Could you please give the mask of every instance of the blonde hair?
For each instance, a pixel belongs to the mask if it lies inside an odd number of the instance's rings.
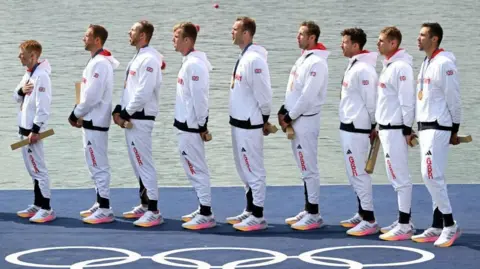
[[[34,40],[26,40],[19,45],[19,49],[20,48],[29,53],[36,53],[39,58],[42,52],[42,47],[40,43],[38,41]]]

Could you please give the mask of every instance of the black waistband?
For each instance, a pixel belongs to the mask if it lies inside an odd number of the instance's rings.
[[[19,134],[23,136],[30,136],[28,135],[32,132],[31,131],[30,129],[26,129],[21,127],[19,127]]]
[[[207,124],[204,125],[206,126],[202,126],[199,128],[189,128],[187,122],[181,122],[176,119],[174,121],[173,127],[174,126],[180,130],[188,132],[199,133],[207,131]],[[208,122],[208,119],[207,120]]]
[[[290,112],[289,111],[289,110],[286,109],[284,105],[283,104],[277,114],[285,115]],[[319,113],[315,113],[313,114],[305,115],[303,114],[298,117],[309,117],[317,115]]]
[[[230,117],[230,122],[229,120],[230,125],[240,128],[245,129],[254,129],[263,128],[264,124],[252,125],[251,124],[250,119],[249,119],[245,121],[236,119],[231,116]]]
[[[385,125],[379,124],[379,130],[388,129],[403,129],[404,127],[404,125],[390,125],[392,124]]]
[[[136,112],[129,118],[133,119],[144,120],[151,120],[155,121],[155,116],[149,116],[145,115],[145,114],[144,110]]]
[[[345,123],[341,122],[340,125],[340,130],[347,131],[345,132],[361,133],[370,134],[371,130],[372,129],[359,129],[355,128],[355,127],[353,123]]]
[[[419,131],[431,129],[441,130],[448,131],[452,131],[453,129],[453,127],[445,126],[440,125],[437,120],[436,122],[418,122],[418,129]]]
[[[82,127],[86,129],[93,130],[101,131],[105,132],[109,130],[109,127],[102,127],[94,126],[92,120],[88,121],[83,120],[83,122]]]

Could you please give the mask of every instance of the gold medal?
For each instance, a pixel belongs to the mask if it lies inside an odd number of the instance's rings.
[[[418,93],[418,99],[421,100],[422,100],[423,96],[423,90],[420,90]]]

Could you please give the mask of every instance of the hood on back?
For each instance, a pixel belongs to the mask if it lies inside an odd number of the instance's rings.
[[[101,55],[108,60],[111,64],[113,68],[114,69],[115,69],[119,66],[119,62],[114,58],[109,50],[104,48],[103,51],[102,51],[98,54]]]
[[[155,49],[152,47],[148,46],[146,47],[141,49],[141,50],[145,50],[151,53],[156,56],[159,62],[160,64],[161,62],[161,70],[164,70],[166,67],[166,63],[164,61],[164,56],[159,52]]]
[[[440,56],[442,56],[448,58],[450,60],[456,65],[456,58],[453,53],[448,51],[443,51],[445,50],[441,49],[441,52],[437,54]]]
[[[315,48],[314,48],[311,50],[303,50],[302,53],[303,54],[311,52],[316,55],[322,58],[327,59],[330,53],[324,45],[323,43],[317,43]]]
[[[403,49],[399,49],[389,58],[383,60],[383,63],[385,66],[391,63],[398,61],[403,61],[411,66],[413,65],[413,57],[409,54]]]
[[[265,48],[261,46],[256,44],[252,44],[248,49],[247,52],[254,52],[256,53],[266,61],[267,61],[268,52]]]
[[[212,72],[213,68],[207,57],[207,56],[204,52],[195,50],[190,53],[189,53],[187,57],[184,58],[186,58],[190,57],[195,58],[199,60],[204,63],[207,67],[210,72],[211,70]]]
[[[45,60],[40,61],[38,67],[37,65],[37,70],[43,70],[49,74],[50,76],[51,72],[51,67],[47,59],[43,59]]]
[[[376,65],[378,54],[377,52],[371,52],[367,50],[363,50],[361,53],[354,56],[349,60],[352,61],[355,59],[356,59],[359,61],[364,62],[375,67]]]

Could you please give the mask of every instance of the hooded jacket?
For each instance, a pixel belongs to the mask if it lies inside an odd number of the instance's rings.
[[[51,67],[48,60],[44,60],[31,70],[27,70],[18,86],[15,88],[13,96],[15,101],[20,104],[20,110],[17,117],[19,128],[19,133],[25,136],[28,136],[30,132],[38,133],[45,130],[50,114],[50,109],[52,97],[52,93],[50,76],[51,72]],[[34,86],[31,92],[27,94],[23,94],[22,87],[28,83],[32,83]]]
[[[126,72],[125,85],[120,105],[115,106],[113,113],[119,112],[122,119],[127,120],[133,119],[148,120],[154,120],[159,111],[160,94],[160,90],[162,83],[162,77],[163,55],[151,46],[147,46],[140,49],[134,57],[129,63]]]
[[[83,71],[81,87],[80,103],[76,105],[71,115],[71,120],[75,122],[81,117],[83,117],[83,126],[85,129],[89,129],[101,131],[108,131],[111,122],[112,102],[112,98],[114,83],[114,70],[119,66],[119,62],[111,55],[110,51],[103,49],[98,52],[92,57]]]
[[[305,50],[295,63],[291,70],[285,95],[285,102],[278,114],[284,114],[286,124],[296,119],[301,116],[311,116],[319,113],[326,97],[328,84],[328,65],[327,60],[330,52],[328,52],[323,44],[319,43],[313,50]]]
[[[450,130],[455,133],[458,132],[462,116],[461,100],[458,74],[455,57],[453,53],[444,51],[443,49],[439,49],[433,53],[431,59],[425,58],[421,66],[420,72],[418,76],[417,87],[416,119],[419,126],[419,130],[430,129]]]
[[[379,78],[379,82],[377,87],[378,91],[378,97],[375,117],[380,129],[403,129],[403,134],[407,135],[411,134],[412,126],[415,116],[415,95],[414,78],[412,64],[413,57],[404,50],[400,49],[388,59],[384,59],[383,64],[383,69]]]
[[[375,116],[375,112],[377,96],[377,91],[376,86],[378,82],[378,76],[375,69],[378,53],[374,52],[365,51],[350,58],[342,83],[341,96],[339,108],[339,113],[341,124],[340,129],[351,132],[368,133],[376,126]]]
[[[207,130],[208,114],[209,86],[209,72],[213,69],[204,52],[194,50],[182,58],[182,65],[178,74],[176,90],[175,117],[174,126],[183,131],[194,132],[203,132]]]
[[[267,121],[270,115],[272,102],[272,93],[269,69],[267,62],[267,51],[264,47],[253,44],[246,48],[240,56],[233,74],[230,92],[230,100],[229,104],[230,116],[230,124],[240,128],[249,129],[262,128]]]

